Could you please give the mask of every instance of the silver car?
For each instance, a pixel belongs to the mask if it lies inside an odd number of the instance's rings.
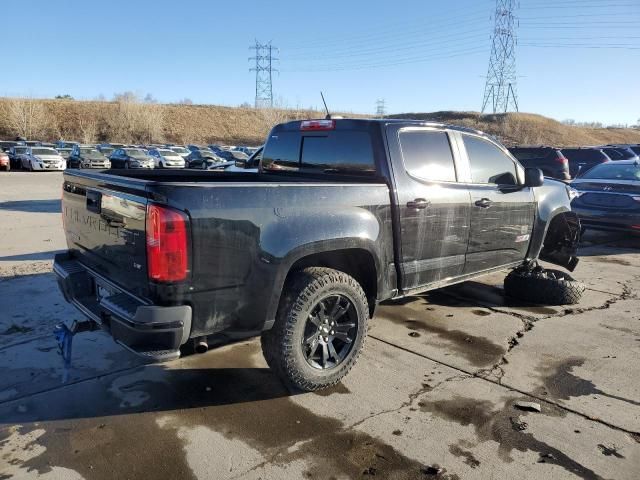
[[[20,163],[22,168],[31,171],[54,170],[65,170],[66,166],[66,162],[59,152],[53,148],[32,146],[27,148],[27,151],[20,156]]]

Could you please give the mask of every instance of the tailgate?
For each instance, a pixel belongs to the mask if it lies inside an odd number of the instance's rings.
[[[89,267],[131,293],[145,298],[148,292],[145,228],[146,206],[147,202],[144,181],[127,179],[123,181],[119,178],[101,174],[66,173],[63,186],[62,207],[65,235],[70,254]]]

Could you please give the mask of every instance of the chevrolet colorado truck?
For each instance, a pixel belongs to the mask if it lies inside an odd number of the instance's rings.
[[[154,361],[174,359],[187,350],[206,351],[206,347],[260,334],[266,362],[291,386],[308,391],[336,384],[356,362],[377,303],[449,285],[507,268],[514,269],[505,282],[506,294],[571,303],[579,293],[568,274],[543,270],[536,262],[540,258],[573,271],[580,228],[577,216],[570,209],[571,189],[561,182],[543,178],[540,169],[522,167],[501,144],[481,132],[449,125],[407,120],[328,119],[287,122],[274,127],[267,138],[258,172],[242,173],[193,170],[147,170],[65,171],[62,195],[62,211],[68,251],[55,257],[54,270],[64,297],[123,346]]]

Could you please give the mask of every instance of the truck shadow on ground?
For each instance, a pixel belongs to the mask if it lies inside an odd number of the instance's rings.
[[[555,314],[556,310],[551,307],[520,300],[506,296],[502,288],[474,281],[468,281],[463,283],[427,292],[423,294],[405,297],[396,301],[384,302],[388,305],[405,305],[415,302],[424,302],[426,310],[432,310],[440,306],[464,308],[478,308],[471,313],[480,316],[487,316],[491,312],[479,310],[483,308],[507,307],[525,311],[529,313],[542,314]]]
[[[9,201],[0,203],[0,210],[35,213],[61,213],[61,199],[47,199],[45,200],[31,200]]]
[[[185,410],[245,404],[241,409],[248,414],[253,411],[257,418],[260,414],[260,402],[297,395],[285,387],[276,375],[267,368],[203,368],[169,369],[161,365],[147,365],[126,373],[121,373],[87,380],[10,402],[0,407],[0,426],[66,420],[87,419],[148,413],[167,413],[180,411],[182,415],[188,415]]]
[[[23,254],[3,256],[0,256],[0,261],[33,261],[48,260],[52,260],[56,254],[65,252],[65,250],[51,250],[53,251],[38,252]]]

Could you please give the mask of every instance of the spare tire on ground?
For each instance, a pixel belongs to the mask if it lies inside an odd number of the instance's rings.
[[[558,270],[537,268],[529,270],[523,269],[517,269],[509,273],[505,279],[504,284],[505,295],[538,304],[553,305],[568,305],[577,304],[585,291],[585,285],[574,279],[567,273]]]

